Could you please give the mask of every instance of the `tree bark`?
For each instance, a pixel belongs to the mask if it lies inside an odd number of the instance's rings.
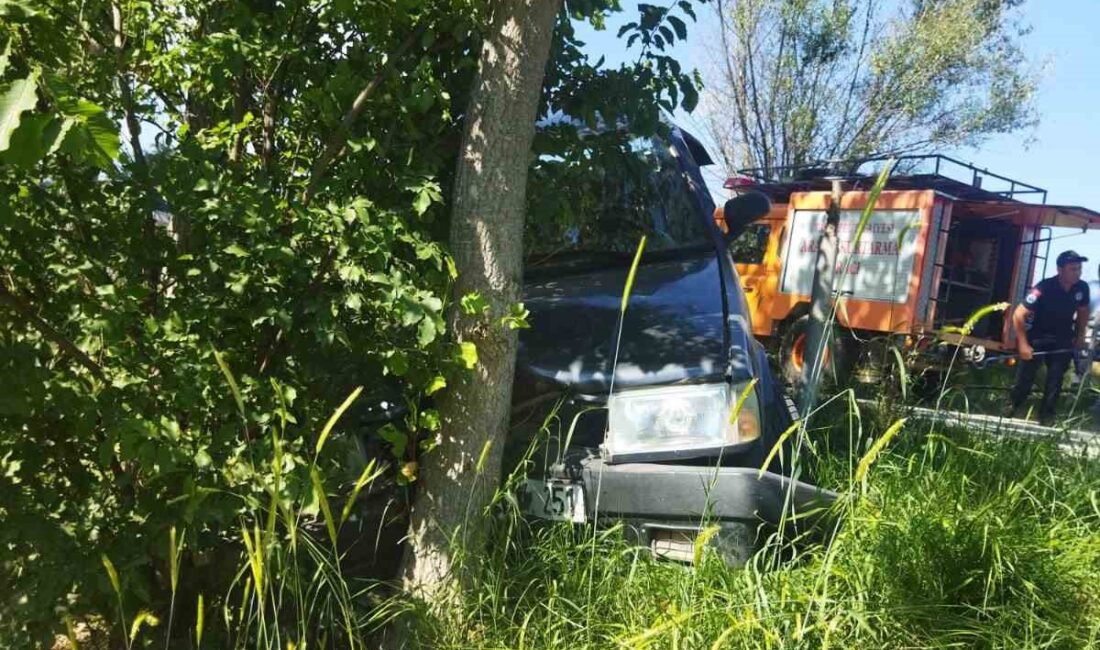
[[[504,0],[496,4],[492,22],[481,48],[479,69],[465,119],[463,141],[457,166],[450,243],[459,276],[449,322],[458,341],[475,343],[479,356],[479,365],[444,394],[437,405],[443,421],[441,445],[422,459],[402,573],[406,590],[420,597],[436,600],[445,596],[444,587],[459,587],[459,557],[477,558],[484,542],[484,512],[499,484],[501,455],[509,416],[517,336],[500,324],[500,317],[520,298],[522,270],[526,183],[537,109],[555,23],[563,0]],[[457,307],[459,297],[476,290],[491,304],[487,314],[466,316]]]

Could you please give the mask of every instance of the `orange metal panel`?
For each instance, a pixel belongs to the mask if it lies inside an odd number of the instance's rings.
[[[935,193],[931,191],[887,191],[881,193],[875,206],[876,210],[915,210],[919,212],[920,228],[916,237],[913,265],[908,281],[908,298],[902,305],[894,302],[841,297],[837,308],[838,322],[846,327],[873,331],[905,333],[914,328],[921,273],[924,267],[926,246],[931,226],[931,212],[935,202]],[[796,210],[826,210],[832,202],[831,194],[823,192],[793,193],[788,208],[788,225]],[[809,302],[810,296],[778,293],[778,286],[770,315],[773,320],[783,320],[793,307],[801,302]],[[869,192],[847,192],[842,196],[839,208],[843,210],[862,210],[867,204]]]
[[[770,213],[758,222],[771,226],[764,258],[760,264],[739,264],[735,265],[748,301],[752,318],[752,329],[754,334],[760,336],[769,336],[773,333],[774,320],[771,316],[778,288],[778,276],[780,268],[780,258],[779,253],[786,230],[788,209],[786,204],[774,204]]]

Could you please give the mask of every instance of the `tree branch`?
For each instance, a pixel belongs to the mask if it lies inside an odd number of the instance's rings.
[[[0,282],[0,304],[5,305],[37,330],[46,338],[72,357],[99,380],[105,381],[106,377],[102,367],[93,360],[60,332],[38,315],[26,300],[9,290],[5,282]]]
[[[320,183],[324,178],[331,164],[342,152],[346,144],[348,131],[351,126],[363,112],[369,99],[395,64],[420,38],[425,29],[422,24],[409,35],[386,61],[357,96],[337,128],[330,137],[321,155],[316,161],[311,171],[310,179],[302,199],[303,204],[308,206],[314,197]]]
[[[114,34],[114,45],[116,52],[116,61],[118,68],[118,82],[121,100],[125,115],[125,120],[135,161],[140,167],[144,169],[146,161],[140,141],[140,124],[136,117],[130,83],[127,76],[125,57],[125,39],[123,31],[123,20],[120,6],[116,0],[111,3]]]
[[[238,126],[243,120],[245,115],[250,94],[250,88],[248,82],[248,64],[242,64],[242,69],[236,80],[236,92],[234,101],[233,124]],[[228,155],[230,163],[235,163],[239,161],[244,141],[244,131],[239,131],[234,135]]]

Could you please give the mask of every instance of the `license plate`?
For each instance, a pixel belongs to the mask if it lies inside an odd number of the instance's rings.
[[[555,479],[528,479],[523,489],[520,501],[524,512],[535,517],[556,521],[569,521],[575,523],[584,523],[586,519],[583,485],[579,483],[573,483]]]

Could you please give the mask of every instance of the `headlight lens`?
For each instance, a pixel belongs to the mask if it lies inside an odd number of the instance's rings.
[[[614,394],[609,401],[609,424],[607,446],[611,456],[643,453],[676,452],[719,448],[752,440],[760,436],[760,415],[755,390],[751,390],[739,413],[734,418],[732,411],[746,384],[732,386],[722,383],[635,390]]]

